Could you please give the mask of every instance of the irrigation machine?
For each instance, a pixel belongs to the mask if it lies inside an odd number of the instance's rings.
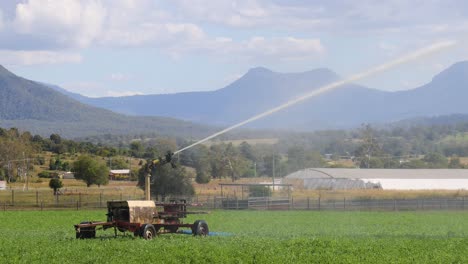
[[[204,236],[208,235],[209,231],[208,224],[203,220],[197,220],[192,224],[183,223],[182,218],[186,218],[187,214],[202,214],[206,212],[188,212],[186,200],[172,201],[165,203],[156,203],[150,199],[150,179],[153,168],[169,163],[174,166],[172,162],[172,153],[168,153],[164,159],[159,158],[150,162],[147,167],[147,173],[145,185],[145,200],[111,201],[107,202],[107,221],[87,221],[74,225],[76,233],[76,238],[84,239],[96,237],[96,230],[113,228],[115,237],[118,231],[123,232],[132,232],[136,236],[142,237],[149,240],[154,238],[157,234],[174,233],[179,233],[180,229],[185,228],[190,228],[193,235]]]

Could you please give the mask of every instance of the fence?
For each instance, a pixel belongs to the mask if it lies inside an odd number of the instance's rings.
[[[114,191],[86,192],[70,191],[53,195],[52,190],[32,190],[28,191],[14,190],[10,190],[6,191],[0,191],[0,210],[10,210],[37,209],[41,210],[48,209],[68,209],[72,208],[78,210],[82,208],[85,209],[90,209],[107,208],[107,201],[116,200],[134,200],[143,199],[142,194]]]
[[[333,199],[280,197],[261,197],[241,199],[234,197],[204,196],[194,196],[192,197],[154,197],[158,201],[164,201],[184,199],[195,207],[195,209],[206,210],[220,209],[237,210],[245,209],[264,210],[312,210],[319,211],[324,210],[347,211],[395,211],[418,210],[468,210],[468,200],[464,197],[434,198],[394,199]],[[87,193],[73,192],[69,192],[58,195],[52,195],[51,191],[39,190],[31,191],[9,190],[7,191],[0,191],[0,210],[4,211],[9,210],[25,210],[74,209],[78,210],[85,209],[103,209],[107,207],[107,201],[118,200],[138,200],[145,199],[141,193],[109,192]]]

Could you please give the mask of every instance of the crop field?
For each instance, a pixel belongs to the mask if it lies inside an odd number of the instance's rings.
[[[324,212],[302,211],[213,211],[207,215],[190,215],[186,222],[192,222],[197,218],[205,219],[210,226],[210,232],[216,232],[214,236],[201,237],[179,234],[161,235],[150,242],[129,234],[113,238],[113,230],[97,231],[97,238],[86,240],[76,240],[73,225],[84,220],[105,220],[105,210],[97,211],[12,211],[0,212],[0,263],[7,263],[468,263],[468,213],[452,211],[436,212]]]

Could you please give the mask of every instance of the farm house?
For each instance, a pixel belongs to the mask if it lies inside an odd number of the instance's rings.
[[[421,190],[438,189],[449,190],[468,189],[468,170],[464,169],[352,169],[330,168],[309,168],[289,174],[285,178],[289,180],[301,180],[305,189],[325,189],[332,190],[355,189],[378,189],[409,190]]]

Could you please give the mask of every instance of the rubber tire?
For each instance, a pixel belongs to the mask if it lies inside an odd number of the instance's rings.
[[[209,234],[209,230],[208,225],[205,220],[199,220],[195,221],[192,227],[192,234],[195,236],[205,236]]]
[[[80,232],[76,232],[76,238],[78,239],[82,239],[95,238],[96,236],[96,231],[95,227],[88,227],[86,228],[80,228]],[[79,224],[89,224],[92,222],[82,222]]]
[[[140,236],[147,240],[152,240],[156,235],[156,231],[153,225],[151,224],[145,224],[140,227]]]

